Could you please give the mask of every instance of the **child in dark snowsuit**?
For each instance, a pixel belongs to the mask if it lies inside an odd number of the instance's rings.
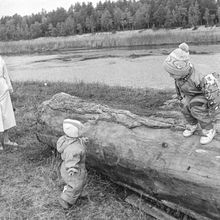
[[[66,184],[60,197],[59,202],[63,208],[68,208],[75,203],[81,194],[83,190],[86,183],[87,175],[87,171],[85,165],[86,149],[83,138],[79,138],[79,132],[84,126],[79,121],[70,119],[65,119],[63,122],[63,128],[65,135],[59,138],[57,142],[57,149],[59,153],[61,153],[62,162],[60,171],[63,179]]]
[[[191,63],[189,57],[189,46],[185,43],[183,43],[179,45],[179,47],[170,53],[164,62],[163,65],[165,69],[175,81],[175,85],[178,97],[181,102],[182,112],[188,124],[186,126],[186,130],[184,130],[183,135],[187,137],[191,136],[196,130],[199,124],[202,129],[202,135],[200,139],[200,144],[207,144],[211,142],[214,137],[216,133],[215,124],[220,112],[220,87],[219,82],[217,78],[217,74],[210,72],[201,72],[196,69]]]

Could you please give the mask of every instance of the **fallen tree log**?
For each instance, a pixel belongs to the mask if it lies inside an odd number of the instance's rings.
[[[197,219],[220,219],[220,146],[219,135],[208,145],[201,146],[199,142],[199,135],[194,135],[189,138],[184,138],[181,131],[183,123],[182,119],[176,114],[167,112],[163,113],[169,115],[166,119],[162,117],[141,117],[124,110],[118,110],[94,103],[89,103],[76,97],[64,93],[60,93],[53,96],[51,100],[46,101],[42,103],[38,110],[38,128],[37,135],[39,140],[54,147],[58,137],[63,134],[62,129],[62,121],[66,118],[77,119],[86,124],[85,134],[89,139],[87,162],[89,166],[94,167],[120,185],[126,186],[144,195],[149,195],[160,201],[164,201],[171,204],[175,204],[195,216],[201,216]]]

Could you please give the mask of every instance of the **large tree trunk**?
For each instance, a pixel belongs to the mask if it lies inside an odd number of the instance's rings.
[[[87,161],[89,165],[97,169],[117,183],[130,188],[140,193],[152,196],[161,201],[165,201],[191,211],[212,219],[220,220],[220,143],[218,135],[209,145],[201,146],[199,142],[199,135],[194,135],[189,138],[184,138],[181,131],[183,123],[178,112],[165,112],[167,118],[161,117],[141,117],[124,110],[120,110],[112,109],[108,107],[93,103],[89,103],[78,98],[64,93],[59,93],[52,97],[52,99],[43,103],[39,108],[38,113],[38,139],[50,145],[54,146],[58,137],[63,134],[62,129],[62,123],[63,119],[68,118],[77,119],[85,123],[86,127],[85,134],[90,139],[88,147],[88,154]]]

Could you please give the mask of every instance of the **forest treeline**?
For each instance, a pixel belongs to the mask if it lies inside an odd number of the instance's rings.
[[[119,0],[114,2],[108,1],[104,2],[100,2],[95,6],[91,3],[76,3],[75,5],[71,5],[68,10],[61,7],[49,12],[43,10],[39,13],[26,16],[21,16],[17,14],[10,16],[1,17],[0,22],[0,40],[3,41],[27,39],[32,39],[40,37],[61,36],[66,36],[79,34],[109,31],[113,32],[117,31],[141,29],[153,28],[154,29],[160,28],[191,27],[195,28],[199,25],[211,26],[219,23],[220,19],[220,0],[138,0]]]

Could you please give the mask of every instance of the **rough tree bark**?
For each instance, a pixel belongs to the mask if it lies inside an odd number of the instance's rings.
[[[188,138],[182,137],[183,121],[178,112],[163,111],[163,117],[141,117],[124,110],[118,110],[94,103],[89,103],[76,97],[64,93],[60,93],[53,96],[51,100],[46,101],[39,107],[38,114],[38,136],[39,140],[54,147],[58,137],[63,134],[62,129],[62,123],[63,119],[68,118],[77,119],[85,123],[86,127],[85,134],[90,139],[88,147],[88,154],[87,161],[89,165],[97,169],[109,177],[115,182],[143,194],[149,195],[159,200],[172,204],[176,204],[189,212],[213,219],[220,220],[220,143],[218,134],[211,144],[200,146],[198,134]]]

